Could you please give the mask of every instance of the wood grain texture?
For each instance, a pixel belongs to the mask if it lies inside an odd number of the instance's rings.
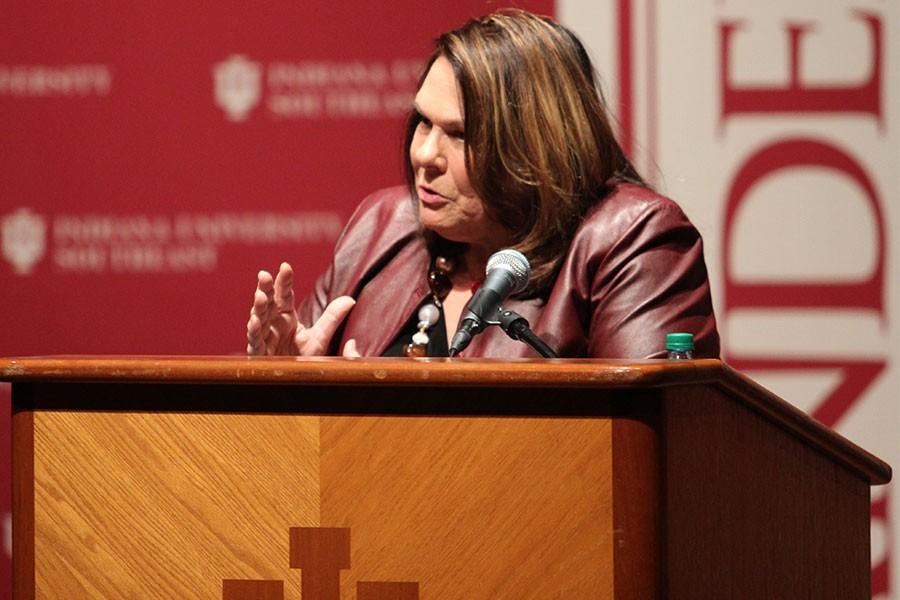
[[[892,471],[890,466],[832,430],[811,418],[797,408],[737,371],[723,364],[721,376],[713,384],[723,395],[741,403],[742,405],[764,417],[772,425],[784,430],[805,444],[823,453],[827,456],[863,478],[872,484],[883,484],[891,481]]]
[[[130,357],[124,356],[0,358],[0,381],[90,381],[210,383],[296,383],[426,385],[494,386],[498,384],[520,387],[594,387],[598,386],[641,387],[652,385],[712,381],[722,374],[719,360],[676,361],[650,360],[536,359],[500,360],[495,359],[435,358],[411,359],[402,358],[250,357],[235,356],[203,357]]]
[[[614,489],[613,506],[615,557],[614,579],[615,597],[619,600],[653,600],[664,597],[663,585],[664,515],[662,511],[666,489],[660,415],[662,407],[658,393],[654,390],[636,391],[629,394],[628,402],[620,402],[613,405],[612,432],[612,470]]]
[[[0,381],[21,382],[40,381],[90,382],[252,384],[302,384],[364,386],[428,386],[592,389],[601,388],[633,389],[666,386],[709,384],[742,396],[743,400],[825,453],[855,470],[873,484],[887,483],[891,478],[890,466],[809,417],[717,360],[670,361],[654,360],[524,359],[513,361],[481,359],[400,359],[372,358],[360,359],[227,356],[223,357],[154,357],[102,356],[86,357],[51,357],[0,358]]]
[[[322,424],[322,522],[349,527],[353,533],[351,570],[343,577],[345,589],[356,580],[418,580],[421,597],[446,600],[580,598],[600,600],[613,597],[612,491],[610,445],[611,428],[609,419],[526,418],[376,417],[324,417]]]
[[[708,387],[666,390],[665,428],[668,499],[666,509],[667,524],[668,598],[675,600],[797,598],[869,600],[869,489],[866,482],[784,430],[773,427],[765,418],[738,401]]]
[[[302,576],[290,544],[290,528],[350,528],[349,567],[339,575],[344,600],[363,582],[417,582],[420,598],[676,598],[862,598],[868,591],[868,483],[889,480],[891,468],[717,361],[611,363],[577,361],[463,362],[201,359],[13,359],[13,391],[15,598],[217,598],[225,580],[283,580],[285,597],[297,600]]]
[[[36,589],[38,598],[219,598],[223,579],[263,579],[296,581],[288,566],[288,529],[296,525],[318,525],[318,418],[298,416],[66,412],[45,411],[34,416],[35,479],[34,490]]]
[[[34,416],[31,410],[14,410],[12,417],[12,441],[16,456],[12,466],[13,524],[13,594],[16,599],[29,599],[34,597],[35,576],[34,467]],[[22,394],[26,391],[15,385],[14,393]]]

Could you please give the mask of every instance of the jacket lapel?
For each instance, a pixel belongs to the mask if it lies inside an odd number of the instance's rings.
[[[348,339],[356,339],[358,350],[364,356],[380,356],[399,333],[418,305],[429,292],[427,278],[430,260],[424,241],[418,239],[403,247],[359,293],[356,306],[350,314],[341,341],[341,349]]]

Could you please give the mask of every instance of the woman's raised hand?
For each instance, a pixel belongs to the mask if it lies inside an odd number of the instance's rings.
[[[299,322],[295,308],[295,298],[293,288],[293,270],[287,262],[280,265],[277,275],[273,278],[269,271],[258,272],[258,282],[247,327],[247,355],[289,355],[312,356],[325,354],[335,332],[356,302],[350,296],[341,296],[330,302],[317,322],[308,328]],[[343,350],[343,356],[358,356],[354,340],[348,340]]]

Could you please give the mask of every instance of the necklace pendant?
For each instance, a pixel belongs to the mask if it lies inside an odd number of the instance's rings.
[[[406,357],[419,358],[427,357],[427,345],[411,343],[404,346],[404,353]]]

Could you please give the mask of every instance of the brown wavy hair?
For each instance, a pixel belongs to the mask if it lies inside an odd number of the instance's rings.
[[[506,10],[472,20],[460,28],[440,35],[419,81],[419,88],[436,58],[445,57],[452,66],[462,92],[463,100],[467,171],[472,185],[484,202],[488,216],[512,233],[513,247],[527,255],[532,267],[532,278],[525,295],[541,295],[551,287],[572,238],[587,210],[607,194],[612,180],[620,179],[644,184],[616,140],[603,96],[596,82],[595,70],[581,42],[571,31],[551,19],[520,10]],[[407,153],[420,117],[414,110],[409,117],[405,136],[406,176],[411,190],[415,191],[415,175]]]

